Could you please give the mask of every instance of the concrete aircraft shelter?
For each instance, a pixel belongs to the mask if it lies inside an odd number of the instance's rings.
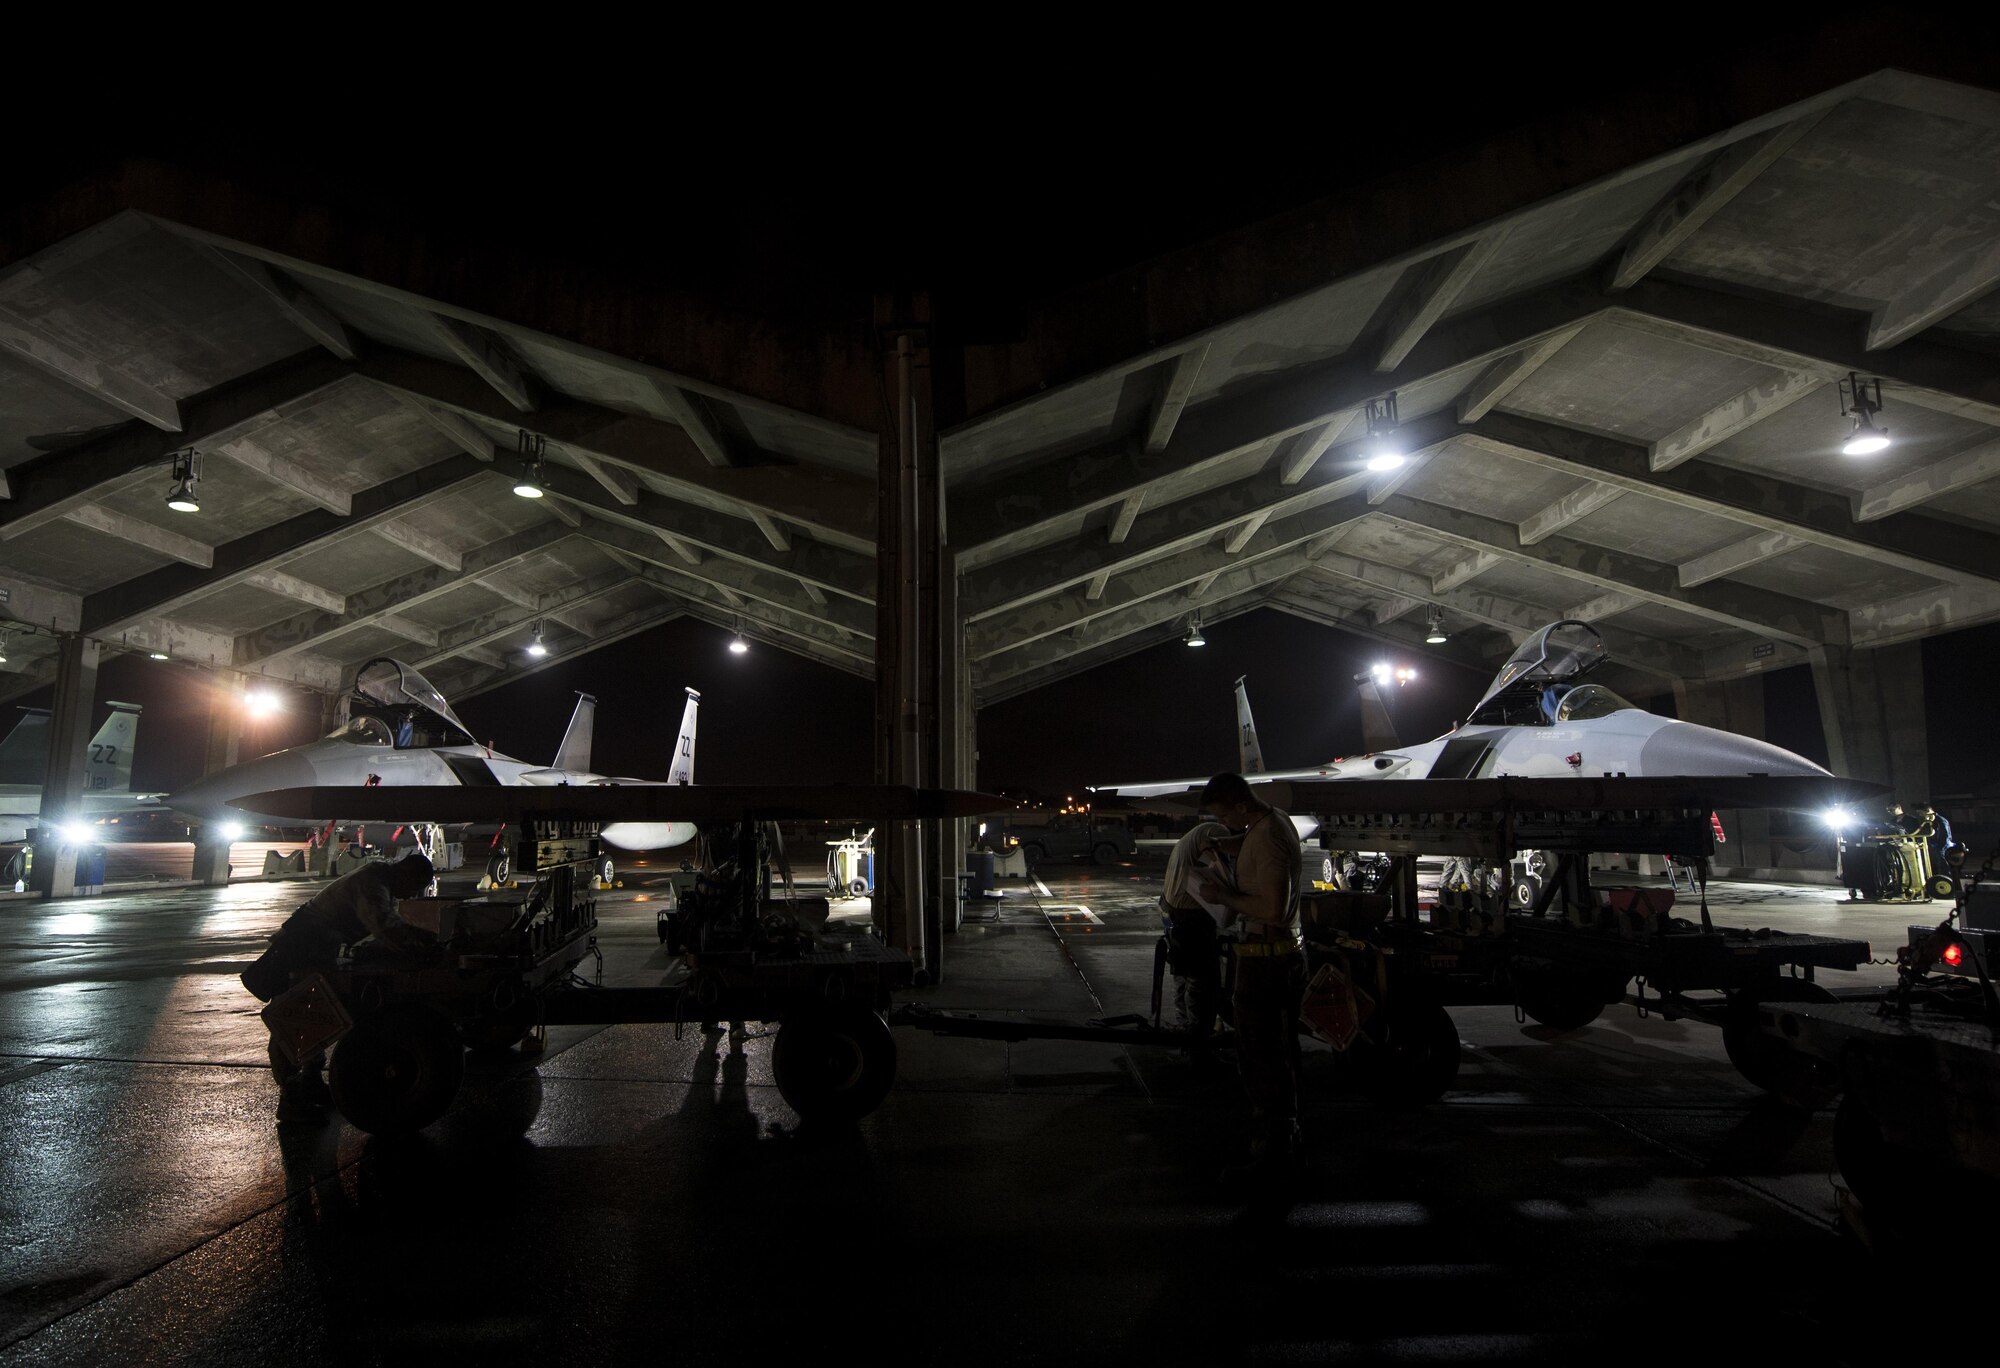
[[[1260,606],[1405,646],[1441,611],[1448,657],[1488,669],[1530,630],[1563,615],[1599,624],[1626,683],[1646,693],[1673,687],[1686,718],[1757,731],[1740,679],[1809,662],[1835,770],[1923,791],[1921,638],[2000,617],[2000,92],[1900,68],[1833,34],[1777,76],[1724,66],[1700,99],[1650,97],[1513,130],[1086,285],[1053,290],[984,332],[951,325],[949,298],[885,293],[816,329],[590,267],[353,224],[320,205],[175,164],[132,162],[23,204],[0,227],[0,615],[10,625],[0,702],[57,683],[50,812],[74,799],[97,659],[136,650],[336,694],[370,656],[395,653],[460,699],[686,614],[877,681],[881,778],[970,786],[974,710]],[[1880,378],[1888,451],[1846,458],[1840,384]],[[1388,473],[1366,470],[1367,406],[1395,395],[1409,461]],[[198,515],[165,507],[175,452],[202,458]],[[515,496],[522,432],[545,440],[544,499]],[[930,870],[962,867],[947,831],[923,836]],[[920,947],[949,914],[934,906],[902,939]],[[896,882],[938,890],[906,853]],[[537,661],[520,649],[538,622],[551,650]]]

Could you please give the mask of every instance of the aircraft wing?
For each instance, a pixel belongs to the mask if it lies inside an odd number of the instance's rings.
[[[1259,795],[1285,811],[1326,815],[1485,812],[1504,810],[1625,810],[1814,809],[1880,799],[1890,792],[1888,786],[1822,774],[1583,778],[1521,778],[1300,781],[1278,782],[1264,787]]]
[[[671,785],[588,784],[544,786],[396,786],[292,788],[245,796],[230,803],[245,811],[278,815],[304,823],[335,819],[346,821],[522,822],[538,818],[646,822],[873,818],[879,820],[966,817],[1011,809],[1012,800],[979,792],[893,786]]]

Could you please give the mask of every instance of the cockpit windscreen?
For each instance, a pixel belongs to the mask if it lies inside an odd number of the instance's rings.
[[[1469,719],[1476,723],[1517,723],[1551,719],[1540,717],[1539,700],[1544,685],[1572,684],[1603,661],[1606,651],[1596,629],[1578,620],[1561,620],[1542,629],[1524,641],[1499,671]]]
[[[356,677],[352,710],[355,715],[371,714],[386,720],[392,729],[395,747],[459,745],[471,742],[470,734],[440,693],[415,668],[392,658],[378,658],[362,666]]]

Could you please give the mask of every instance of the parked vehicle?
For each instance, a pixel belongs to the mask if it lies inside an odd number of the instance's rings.
[[[1123,817],[1101,817],[1094,814],[1069,813],[1055,816],[1044,826],[1018,828],[1015,833],[1031,869],[1045,860],[1086,860],[1095,864],[1104,864],[1136,854],[1136,843]]]

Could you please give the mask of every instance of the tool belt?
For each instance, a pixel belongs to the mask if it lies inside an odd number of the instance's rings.
[[[1300,951],[1301,943],[1296,937],[1274,940],[1244,941],[1234,943],[1231,948],[1233,954],[1239,957],[1268,957],[1289,955]]]

